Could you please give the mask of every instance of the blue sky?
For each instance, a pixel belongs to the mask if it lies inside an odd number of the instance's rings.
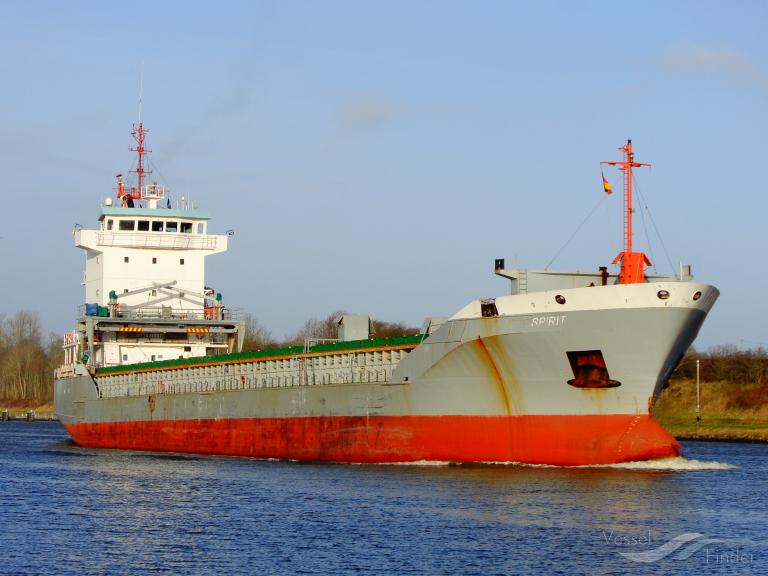
[[[680,260],[691,264],[697,279],[717,285],[723,293],[696,343],[701,348],[722,344],[768,345],[768,275],[762,251],[766,209],[765,166],[768,99],[767,3],[763,2],[650,2],[633,5],[611,2],[347,2],[27,2],[1,2],[0,39],[0,164],[5,208],[0,243],[4,292],[0,314],[25,309],[38,311],[46,330],[69,330],[82,293],[83,254],[71,244],[72,225],[95,226],[101,198],[111,194],[115,174],[132,168],[130,128],[137,119],[139,72],[144,62],[144,117],[157,178],[213,215],[214,230],[235,229],[229,253],[208,259],[208,282],[224,293],[227,304],[251,311],[277,338],[294,331],[306,320],[341,308],[418,326],[426,315],[449,315],[471,299],[507,293],[507,282],[491,274],[494,257],[530,269],[545,267],[599,201],[595,214],[551,267],[590,270],[609,263],[621,248],[621,194],[601,200],[599,160],[618,159],[618,147],[632,137],[637,159],[655,165],[637,174],[642,200],[636,218],[636,247],[650,253],[659,272],[671,272]],[[619,173],[608,169],[606,175],[619,190]],[[644,214],[651,243],[647,243],[640,214]]]

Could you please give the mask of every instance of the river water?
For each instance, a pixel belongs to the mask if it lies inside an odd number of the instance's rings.
[[[0,574],[636,574],[768,574],[768,444],[684,442],[685,458],[608,467],[563,468],[510,465],[501,466],[312,464],[246,459],[84,449],[72,444],[58,422],[0,422]]]

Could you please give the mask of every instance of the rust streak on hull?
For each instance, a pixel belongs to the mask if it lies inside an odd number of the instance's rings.
[[[485,344],[482,337],[478,336],[476,341],[485,358],[492,369],[495,380],[500,393],[502,396],[507,416],[511,415],[510,403],[504,380],[501,374]]]

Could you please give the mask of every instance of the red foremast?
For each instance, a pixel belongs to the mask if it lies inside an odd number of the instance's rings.
[[[624,186],[624,244],[623,251],[614,259],[613,264],[621,263],[619,278],[619,284],[643,283],[645,278],[644,274],[645,266],[650,266],[651,262],[643,252],[634,252],[632,244],[633,237],[632,226],[632,169],[639,167],[649,167],[651,164],[635,162],[631,139],[625,145],[618,149],[625,153],[625,159],[621,161],[604,161],[600,164],[616,166],[623,172]]]

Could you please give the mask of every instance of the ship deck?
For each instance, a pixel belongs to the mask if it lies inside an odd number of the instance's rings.
[[[343,352],[404,349],[409,350],[419,345],[427,336],[426,334],[418,334],[408,336],[348,341],[325,342],[309,347],[301,345],[287,347],[271,348],[253,351],[206,356],[105,367],[96,370],[95,376],[99,377],[129,373],[144,372],[182,368],[206,366],[221,364],[235,364],[269,360],[279,360],[297,357],[313,357],[337,354]]]

